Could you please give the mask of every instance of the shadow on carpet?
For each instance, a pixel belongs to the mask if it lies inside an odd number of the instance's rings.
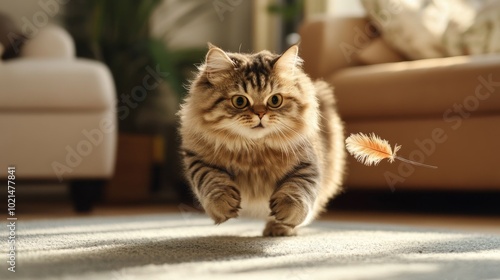
[[[384,225],[337,222],[316,222],[300,231],[299,237],[265,238],[260,236],[265,222],[253,220],[237,219],[215,227],[205,215],[178,215],[151,215],[128,217],[96,218],[85,218],[43,221],[19,222],[18,228],[16,273],[10,273],[6,266],[0,273],[0,279],[226,279],[255,279],[259,277],[284,279],[500,279],[500,235]],[[3,246],[2,253],[7,254],[7,247]]]

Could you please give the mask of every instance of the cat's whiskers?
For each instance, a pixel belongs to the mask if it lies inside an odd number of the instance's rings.
[[[318,114],[319,118],[324,120],[329,121],[327,118],[323,116],[324,115],[320,113],[322,112],[318,112]],[[324,130],[321,125],[319,125],[318,130],[324,133],[328,133],[328,131]]]
[[[230,150],[227,146],[228,142],[234,143],[235,141],[227,141],[230,136],[232,136],[232,135],[228,133],[228,130],[235,125],[239,123],[238,120],[232,120],[234,121],[228,123],[220,124],[214,132],[218,134],[221,134],[225,136],[221,139],[220,140],[220,136],[215,137],[215,139],[212,137],[209,138],[214,147],[214,153],[213,151],[214,156],[212,158],[211,163],[215,163],[213,162],[219,157],[217,157],[220,152],[221,152],[223,148]]]
[[[278,142],[281,148],[286,154],[288,159],[291,154],[293,154],[294,158],[297,158],[297,153],[306,145],[307,141],[307,137],[293,128],[293,127],[273,114],[269,118],[269,125],[274,124],[273,128],[279,135],[275,141]],[[290,134],[291,134],[299,141],[290,142]],[[302,116],[295,116],[295,118],[300,118],[305,121]],[[290,153],[289,148],[291,151]]]
[[[297,131],[292,127],[284,122],[285,121],[277,120],[277,122],[283,126],[289,131],[295,134],[295,136],[299,139],[298,143],[301,147],[303,145],[307,142],[307,138],[302,134]]]
[[[289,150],[290,148],[292,155],[293,153],[294,158],[297,158],[297,156],[296,152],[294,148],[283,141],[282,140],[281,136],[280,138],[279,138],[275,140],[281,148],[282,150],[282,160],[283,158],[284,153],[285,154],[287,158],[287,163],[289,163],[291,159]],[[282,128],[276,127],[276,130],[285,138],[287,137],[285,133],[282,130]]]
[[[282,125],[282,127],[276,126],[283,138],[279,140],[286,144],[284,144],[285,146],[290,147],[294,156],[297,157],[297,152],[302,149],[306,142],[307,142],[307,138],[295,130],[284,122],[280,120],[276,120],[278,123]],[[298,140],[297,142],[291,143],[288,140],[290,139],[290,135],[285,132],[291,132],[295,134]],[[286,143],[283,139],[286,139]]]
[[[281,137],[276,138],[278,139],[272,139],[273,143],[276,142],[277,142],[280,147],[279,147],[282,152],[288,156],[288,149],[286,144],[285,146],[281,140]],[[282,130],[281,128],[277,127],[275,127],[276,132],[280,134],[282,137],[286,137],[286,135]]]

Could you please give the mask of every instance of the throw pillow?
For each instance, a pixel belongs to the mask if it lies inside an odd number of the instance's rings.
[[[410,59],[418,59],[491,53],[500,53],[500,0],[424,0],[420,1],[408,0],[362,0],[363,5],[372,21],[382,33],[382,38],[390,45]]]
[[[359,52],[358,53],[358,57],[361,62],[367,65],[385,63],[404,61],[405,59],[404,57],[390,46],[381,38],[376,38],[370,42],[370,44]]]
[[[481,6],[477,7],[474,20],[470,26],[459,37],[459,42],[460,49],[457,50],[456,46],[449,44],[452,40],[448,40],[446,46],[451,56],[457,53],[466,55],[470,55],[496,53],[500,53],[500,1],[489,1],[489,3],[483,1]],[[448,39],[453,36],[453,32],[445,37]]]
[[[382,36],[386,42],[410,59],[417,59],[443,57],[445,53],[441,43],[442,34],[446,28],[449,16],[449,12],[447,8],[446,0],[424,1],[402,0],[361,0],[370,18],[382,33]]]

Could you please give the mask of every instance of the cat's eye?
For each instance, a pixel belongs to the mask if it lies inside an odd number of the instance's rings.
[[[234,107],[238,109],[242,109],[246,107],[248,104],[248,99],[245,97],[241,95],[234,95],[231,100]]]
[[[268,99],[267,103],[269,107],[273,108],[277,108],[281,106],[283,101],[283,98],[281,94],[275,94]]]

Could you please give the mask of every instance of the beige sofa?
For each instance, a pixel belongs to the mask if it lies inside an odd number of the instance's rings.
[[[115,108],[116,98],[112,77],[108,69],[99,62],[75,58],[72,38],[62,29],[55,26],[49,26],[39,32],[37,36],[27,41],[21,50],[21,57],[0,62],[0,177],[6,178],[8,166],[16,166],[16,180],[57,180],[61,182],[70,182],[72,195],[77,210],[89,210],[93,199],[97,196],[105,180],[111,177],[114,172],[117,128]]]
[[[361,132],[367,133],[374,132],[391,143],[403,145],[398,155],[439,167],[435,170],[417,167],[399,162],[391,164],[384,162],[375,167],[364,166],[349,156],[346,187],[391,190],[403,189],[434,190],[500,190],[500,55],[466,56],[408,61],[394,61],[400,56],[378,46],[381,40],[365,18],[318,18],[305,22],[301,29],[301,56],[305,60],[304,69],[311,77],[324,79],[334,86],[338,102],[338,109],[346,124],[346,134]],[[366,65],[367,57],[378,64]]]

